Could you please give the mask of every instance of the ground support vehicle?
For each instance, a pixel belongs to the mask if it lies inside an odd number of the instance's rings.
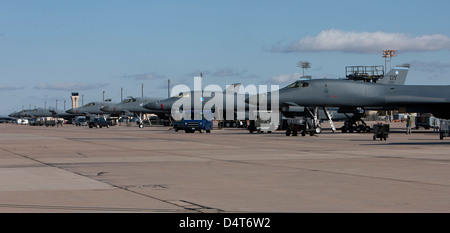
[[[78,116],[76,117],[75,118],[75,125],[78,126],[87,126],[88,124],[86,118],[87,117],[82,116],[84,117],[80,117]]]
[[[270,111],[255,111],[251,113],[250,118],[251,119],[247,127],[250,133],[256,132],[259,133],[267,132],[270,133],[278,128],[278,124],[279,124],[278,120],[275,120],[273,113]],[[277,114],[279,113],[274,113]]]
[[[307,134],[311,136],[315,135],[317,130],[314,126],[313,121],[312,119],[305,117],[295,117],[293,118],[288,118],[287,120],[288,124],[288,128],[286,131],[286,136],[297,136],[299,132],[302,136],[306,136]]]
[[[172,122],[172,126],[175,132],[178,132],[180,130],[184,130],[185,128],[184,121],[183,119],[179,121],[174,121]]]
[[[100,128],[105,127],[109,128],[110,124],[111,125],[109,121],[108,121],[104,118],[94,118],[93,120],[89,121],[89,128],[94,128],[92,127]]]
[[[450,120],[440,120],[440,137],[441,141],[444,137],[449,137],[450,135]]]
[[[206,133],[210,133],[213,128],[213,115],[211,111],[202,111],[198,110],[200,111],[187,111],[183,114],[183,118],[179,121],[173,121],[173,127],[176,132],[181,129],[184,129],[186,133],[193,133],[196,131],[200,131],[198,132],[202,133],[206,131]]]
[[[259,118],[255,120],[250,120],[247,129],[248,129],[250,133],[252,133],[256,131],[258,133],[262,133],[264,132],[271,133],[276,130],[277,126],[273,124],[270,120],[262,120]]]
[[[344,122],[344,126],[341,127],[341,129],[342,133],[347,133],[347,132],[351,133],[355,132],[359,133],[364,132],[370,132],[372,129],[365,122],[362,118],[365,114],[365,110],[363,109],[359,108],[353,110],[353,115],[351,116],[347,115],[347,112],[343,112],[347,117],[348,119]]]
[[[432,128],[436,129],[439,127],[439,123],[440,119],[432,116],[419,116],[415,117],[415,128],[418,129],[421,127],[428,129]]]
[[[222,125],[220,125],[219,128],[245,128],[247,127],[247,123],[246,121],[238,120],[225,120],[218,123]]]
[[[386,140],[388,137],[389,133],[389,129],[390,125],[388,124],[383,124],[379,123],[381,124],[374,124],[373,127],[374,136],[373,134],[373,140],[377,140],[375,139],[380,138],[380,140]]]

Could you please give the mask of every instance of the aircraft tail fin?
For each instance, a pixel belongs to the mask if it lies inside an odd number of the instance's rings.
[[[396,66],[386,74],[384,76],[378,83],[385,84],[400,85],[404,85],[406,80],[407,74],[410,67],[410,64],[401,64],[403,65],[398,65]]]

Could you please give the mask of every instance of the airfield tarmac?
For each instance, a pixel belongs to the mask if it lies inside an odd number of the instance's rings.
[[[175,132],[168,127],[153,126],[140,129],[136,126],[117,126],[99,129],[66,125],[62,127],[47,127],[0,124],[0,212],[149,212],[153,213],[220,212],[450,212],[450,138],[439,139],[439,135],[431,130],[413,130],[412,135],[406,135],[404,123],[391,123],[391,133],[386,141],[372,140],[373,133],[351,134],[333,133],[328,129],[318,136],[285,136],[284,131],[277,131],[271,134],[249,134],[245,129],[233,129],[213,130],[211,134]]]

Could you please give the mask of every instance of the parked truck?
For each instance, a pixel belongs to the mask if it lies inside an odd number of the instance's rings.
[[[100,128],[105,127],[110,128],[108,127],[112,124],[109,121],[104,118],[100,117],[101,118],[94,118],[94,119],[89,121],[89,128],[94,128],[92,127]]]
[[[174,121],[173,123],[173,127],[176,132],[180,130],[184,129],[186,133],[193,133],[196,131],[200,131],[198,132],[202,133],[206,131],[206,133],[210,133],[213,128],[213,113],[210,111],[202,111],[198,110],[200,111],[187,111],[183,114],[183,118],[179,121]]]

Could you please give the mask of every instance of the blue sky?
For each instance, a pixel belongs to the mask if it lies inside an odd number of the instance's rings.
[[[392,65],[410,63],[411,67],[406,83],[413,85],[450,85],[450,30],[449,1],[319,1],[213,1],[156,1],[120,1],[110,0],[83,1],[0,0],[0,114],[5,115],[23,108],[53,106],[58,102],[58,109],[62,109],[66,99],[66,109],[70,108],[70,93],[75,90],[84,96],[84,103],[101,100],[103,89],[106,97],[120,102],[120,88],[124,89],[124,96],[140,96],[143,82],[145,96],[167,97],[167,78],[174,84],[194,85],[192,77],[203,73],[204,85],[217,84],[223,87],[228,84],[239,82],[245,85],[276,84],[283,86],[298,78],[303,71],[296,66],[298,61],[310,61],[313,67],[306,72],[316,78],[337,78],[345,76],[345,65],[385,65],[381,54],[383,49],[398,49],[398,56],[393,59]]]

